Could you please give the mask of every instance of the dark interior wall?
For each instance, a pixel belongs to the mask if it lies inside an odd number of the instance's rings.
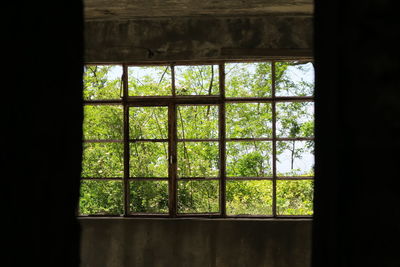
[[[315,209],[313,236],[313,267],[366,266],[400,266],[399,247],[398,242],[400,238],[399,210],[400,196],[397,183],[398,177],[400,142],[400,90],[399,73],[400,69],[398,40],[400,36],[398,15],[395,8],[395,1],[373,0],[369,1],[316,1],[315,35],[316,87],[315,93],[316,123],[316,162]]]
[[[81,160],[82,88],[83,23],[81,1],[6,1],[2,7],[4,14],[2,18],[2,67],[1,75],[2,83],[0,112],[1,116],[0,146],[1,164],[1,213],[2,217],[1,240],[2,245],[0,266],[79,266],[79,225],[75,217],[75,211],[79,193],[79,181]]]
[[[82,228],[81,249],[82,263],[81,267],[98,267],[146,266],[161,267],[169,266],[180,267],[247,267],[309,267],[311,259],[311,220],[251,220],[239,219],[235,220],[213,219],[166,219],[102,218],[84,218],[79,220]]]
[[[311,56],[313,40],[312,35],[312,16],[276,16],[271,15],[267,16],[252,16],[220,17],[216,16],[190,17],[170,17],[124,20],[85,21],[85,61],[97,63],[127,63],[159,61],[202,60],[268,58],[276,56]]]
[[[316,1],[315,34],[315,50],[317,81],[316,101],[317,119],[316,130],[317,176],[313,246],[313,266],[399,266],[398,248],[399,232],[399,197],[397,187],[400,115],[398,100],[400,96],[398,52],[399,22],[394,1],[384,0],[363,1]],[[78,230],[74,215],[77,199],[81,149],[81,72],[82,28],[81,1],[49,1],[13,2],[9,1],[3,4],[4,13],[12,16],[2,16],[3,72],[1,115],[3,120],[1,128],[2,202],[2,242],[5,246],[0,263],[5,266],[77,266],[79,249]]]

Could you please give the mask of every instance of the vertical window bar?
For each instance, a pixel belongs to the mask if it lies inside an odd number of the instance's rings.
[[[276,87],[275,82],[276,84],[275,60],[271,62],[272,76],[272,85],[271,89],[272,103],[272,177],[273,177],[272,181],[273,185],[272,196],[272,213],[273,217],[277,217],[276,202],[276,195],[277,197],[276,186],[277,182],[276,181],[277,174],[276,173],[276,106],[275,91]]]
[[[171,67],[171,81],[172,85],[171,88],[172,92],[172,96],[175,97],[176,95],[175,80],[175,66],[173,65],[169,66]]]
[[[123,161],[124,167],[124,216],[129,216],[130,197],[129,178],[130,173],[129,166],[130,168],[129,160],[130,162],[129,139],[129,113],[128,100],[127,102],[128,96],[128,67],[124,63],[123,68],[123,82],[122,80],[123,86],[123,113],[124,111],[123,118],[123,131],[124,157]]]
[[[169,174],[169,213],[170,217],[177,217],[177,126],[176,122],[177,118],[176,111],[176,105],[171,103],[168,107],[168,122],[169,156],[169,164],[168,162],[169,170],[168,168]],[[175,74],[174,67],[175,66],[171,65],[172,87],[172,93],[175,97]]]
[[[220,193],[219,191],[220,199],[220,212],[222,217],[226,217],[226,122],[225,115],[226,115],[225,108],[225,65],[220,63],[219,68],[219,80],[220,94],[223,101],[219,106],[219,148],[220,182]]]

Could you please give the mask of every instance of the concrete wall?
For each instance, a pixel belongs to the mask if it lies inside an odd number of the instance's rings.
[[[214,16],[225,15],[244,16],[274,14],[297,14],[310,15],[313,11],[313,0],[231,0],[227,1],[209,0],[145,0],[84,0],[85,8],[85,20],[123,20],[142,17],[148,17],[152,18],[156,17],[199,16]]]
[[[80,222],[82,230],[81,241],[81,267],[103,267],[146,266],[175,267],[183,266],[194,267],[204,267],[208,266],[229,267],[309,267],[311,254],[311,220],[258,220],[160,219],[108,218],[81,218]],[[237,59],[253,59],[297,56],[312,57],[312,15],[291,15],[241,16],[193,16],[123,19],[86,20],[85,25],[85,61],[89,63],[129,63],[142,62],[232,60]]]
[[[263,16],[241,17],[178,17],[146,19],[103,21],[85,21],[85,62],[103,63],[122,62],[126,63],[160,61],[203,60],[266,58],[288,56],[311,56],[313,39],[312,22],[312,16]]]
[[[250,220],[242,219],[230,220],[216,219],[147,219],[125,218],[83,218],[79,220],[82,229],[81,242],[81,267],[121,267],[125,266],[164,267],[205,267],[209,266],[228,267],[309,267],[311,254],[311,220]]]

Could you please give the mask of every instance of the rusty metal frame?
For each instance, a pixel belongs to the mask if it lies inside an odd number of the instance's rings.
[[[271,60],[222,61],[202,62],[171,63],[141,64],[121,64],[123,71],[122,78],[123,94],[121,99],[85,100],[83,105],[117,105],[123,107],[123,140],[112,139],[108,140],[92,139],[84,140],[83,143],[122,143],[124,148],[123,171],[123,177],[82,177],[81,181],[122,181],[124,188],[124,217],[195,217],[218,218],[309,218],[313,216],[301,215],[278,215],[276,202],[277,196],[277,180],[314,180],[314,176],[278,176],[276,168],[276,144],[280,141],[314,141],[313,137],[282,138],[276,136],[276,103],[283,102],[313,102],[314,98],[310,96],[276,96],[275,63],[282,61],[312,61],[308,58],[298,60],[294,58],[282,60],[275,59]],[[272,145],[272,175],[263,177],[231,177],[226,175],[226,142],[245,142],[247,141],[270,141]],[[225,97],[225,63],[241,63],[244,62],[271,62],[272,97]],[[264,138],[226,138],[226,116],[225,103],[271,103],[272,111],[272,136]],[[226,181],[248,181],[250,180],[263,180],[272,181],[272,215],[226,215]],[[219,177],[177,177],[177,146],[178,142],[219,142]],[[200,139],[177,139],[177,105],[190,105],[211,105],[219,107],[218,118],[218,124],[219,134],[218,138]],[[178,180],[185,181],[219,181],[219,212],[203,213],[177,213],[177,186]],[[161,142],[168,143],[168,177],[130,177],[130,157],[129,144],[140,142]],[[220,95],[202,95],[198,96],[176,95],[175,84],[175,66],[184,66],[187,65],[218,65]],[[129,66],[169,66],[171,70],[171,96],[130,96],[128,85],[128,70]],[[129,134],[129,107],[147,107],[164,106],[168,108],[168,139],[130,139]],[[130,181],[168,181],[169,213],[131,213],[130,208]],[[109,214],[101,215],[79,215],[83,216],[105,216],[109,217],[122,216]],[[102,65],[100,64],[87,64],[91,65]]]

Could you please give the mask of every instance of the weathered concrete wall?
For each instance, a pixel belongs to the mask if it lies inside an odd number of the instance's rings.
[[[213,0],[144,0],[84,0],[85,6],[85,20],[128,19],[143,17],[185,16],[204,16],[227,15],[244,15],[248,16],[253,15],[278,14],[307,14],[309,15],[313,13],[313,0],[231,0],[227,1]]]
[[[184,17],[130,20],[126,21],[85,21],[85,61],[95,63],[123,62],[132,63],[142,61],[169,61],[194,60],[243,59],[279,56],[310,56],[312,49],[312,16],[254,16],[252,17]]]
[[[81,267],[122,267],[126,266],[151,267],[205,267],[209,266],[226,267],[309,267],[311,254],[311,220],[219,220],[197,219],[139,219],[129,218],[125,219],[117,218],[84,218],[79,220],[82,228],[81,245]]]

